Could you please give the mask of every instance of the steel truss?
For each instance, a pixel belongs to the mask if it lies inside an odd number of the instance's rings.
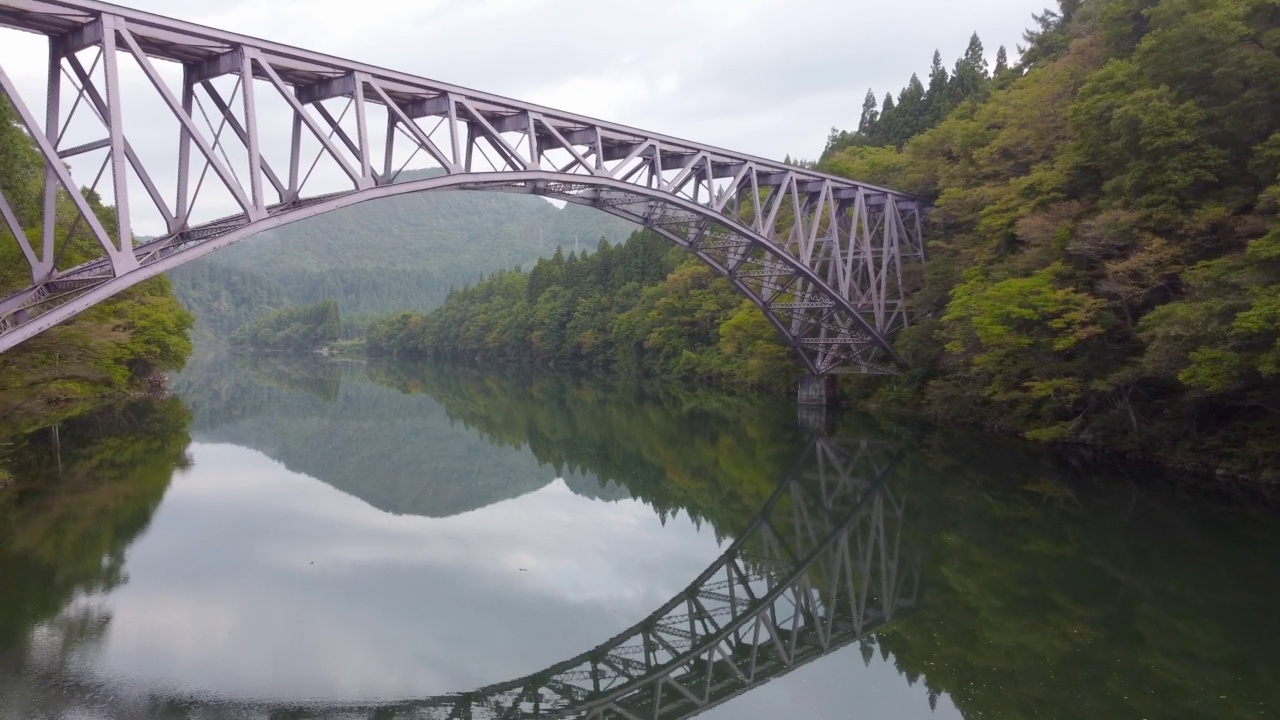
[[[377,198],[438,189],[497,190],[536,194],[598,208],[651,229],[687,249],[716,270],[764,312],[812,373],[892,372],[894,356],[886,337],[905,323],[903,266],[923,259],[921,203],[907,194],[829,175],[92,0],[0,0],[0,25],[48,36],[48,100],[42,122],[0,66],[0,85],[46,162],[44,198],[39,217],[25,217],[0,194],[0,231],[7,227],[30,269],[31,286],[0,300],[0,352],[132,285],[267,229]],[[179,131],[179,143],[165,160],[145,165],[127,138],[147,129],[129,126],[123,118],[119,78],[122,62],[136,64]],[[106,180],[118,212],[110,227],[101,222],[63,161],[90,152],[105,156],[95,181]],[[73,231],[90,232],[102,250],[102,258],[74,267],[57,267],[61,249]],[[78,114],[101,121],[102,138],[70,147],[63,134]],[[212,191],[232,200],[236,212],[216,220],[196,220],[198,201]],[[397,183],[406,151],[441,169],[440,177]],[[155,239],[137,240],[131,221],[141,210],[164,219],[165,231]],[[339,172],[343,187],[322,192],[312,174],[318,160]],[[286,134],[292,139],[286,159],[271,160],[260,138]],[[55,227],[55,209],[71,205],[76,228]],[[258,113],[265,96],[288,106],[285,114]],[[160,66],[180,64],[182,81],[171,86]],[[75,100],[64,113],[64,79],[76,90]],[[229,94],[215,83],[224,77],[237,79]],[[159,177],[177,178],[168,189]]]
[[[899,612],[914,606],[918,592],[918,562],[904,557],[900,541],[906,503],[886,483],[893,463],[883,447],[867,441],[845,443],[820,437],[812,441],[792,472],[721,556],[680,593],[636,625],[587,652],[526,677],[463,693],[401,702],[358,704],[268,704],[213,698],[149,699],[149,707],[105,706],[97,710],[150,717],[182,711],[203,718],[253,718],[300,717],[457,720],[472,719],[576,718],[594,720],[673,720],[694,716],[866,637],[890,623]],[[112,698],[118,693],[89,681],[82,689],[85,697]]]

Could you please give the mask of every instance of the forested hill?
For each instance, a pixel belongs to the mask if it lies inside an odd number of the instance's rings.
[[[1037,17],[1019,63],[991,77],[981,61],[982,87],[935,125],[897,146],[882,144],[874,111],[868,127],[836,137],[821,164],[827,170],[920,193],[934,202],[927,278],[913,302],[918,322],[895,340],[912,367],[895,386],[874,389],[891,402],[917,402],[939,416],[1015,431],[1036,439],[1085,442],[1261,478],[1280,479],[1280,107],[1280,5],[1272,0],[1062,0],[1058,9]]]
[[[559,208],[538,197],[497,192],[441,191],[395,197],[360,204],[263,233],[170,273],[180,298],[199,315],[201,323],[223,339],[247,321],[284,306],[310,304],[328,299],[337,300],[344,317],[408,309],[429,310],[442,302],[452,286],[462,287],[498,270],[531,265],[538,257],[550,255],[557,246],[594,248],[602,236],[618,242],[633,230],[633,225],[598,211],[573,205]],[[401,182],[427,175],[405,172]]]
[[[1083,443],[1260,480],[1280,481],[1280,5],[1272,0],[1061,0],[1059,8],[1036,16],[1015,64],[999,51],[993,70],[978,37],[949,72],[935,53],[928,87],[915,76],[895,98],[869,96],[856,130],[832,132],[818,166],[823,170],[918,193],[932,203],[927,269],[910,301],[915,323],[893,339],[908,365],[896,380],[851,381],[848,389],[860,398],[1048,441]],[[625,269],[625,257],[655,249],[639,235],[624,246],[588,256],[541,262],[530,274],[507,273],[459,293],[431,316],[402,315],[379,324],[370,335],[370,349],[609,366],[732,386],[778,387],[795,371],[757,311],[734,305],[732,291],[704,267],[663,256],[665,278],[639,277]]]
[[[42,426],[76,414],[105,399],[142,390],[161,372],[181,366],[192,349],[186,335],[192,320],[175,299],[165,277],[144,281],[0,355],[0,485],[4,485],[4,458],[8,437],[28,424]],[[0,189],[29,238],[41,238],[44,163],[32,139],[17,123],[17,116],[6,96],[0,93]],[[91,234],[72,230],[81,223],[68,195],[59,192],[55,208],[56,237],[64,239],[57,252],[57,269],[64,270],[102,254]],[[0,221],[0,297],[30,284],[30,269],[6,223]],[[86,192],[88,203],[107,229],[115,226],[115,208],[103,205],[96,193]]]

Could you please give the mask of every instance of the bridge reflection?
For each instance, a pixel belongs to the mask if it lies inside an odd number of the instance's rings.
[[[523,680],[459,696],[450,703],[448,712],[416,716],[462,718],[487,717],[677,718],[690,717],[852,643],[885,624],[915,600],[918,575],[910,563],[900,563],[899,540],[905,505],[885,484],[892,461],[882,448],[866,441],[848,446],[826,438],[812,441],[791,477],[784,481],[728,550],[684,591],[633,628],[581,656]],[[443,709],[435,700],[401,707]]]
[[[883,442],[813,438],[788,474],[721,555],[685,589],[635,625],[594,648],[531,675],[467,692],[401,701],[354,704],[241,702],[230,699],[154,697],[140,701],[136,696],[115,708],[97,707],[115,717],[287,718],[601,718],[647,718],[667,720],[694,716],[849,645],[885,626],[916,602],[919,577],[918,562],[902,555],[901,542],[906,505],[889,484],[895,454]],[[110,695],[109,688],[84,688],[101,697]]]

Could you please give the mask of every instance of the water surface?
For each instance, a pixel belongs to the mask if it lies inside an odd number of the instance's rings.
[[[415,365],[219,359],[191,368],[177,381],[178,397],[135,403],[34,433],[12,450],[18,485],[0,498],[0,717],[447,717],[465,704],[477,718],[516,705],[582,714],[598,709],[614,687],[617,705],[651,714],[655,686],[664,717],[748,718],[1265,717],[1280,705],[1279,630],[1268,619],[1280,586],[1273,550],[1280,528],[1273,513],[1167,489],[1144,470],[1077,470],[1036,449],[961,433],[925,431],[883,418],[846,416],[830,435],[815,439],[785,404],[614,387],[582,380]],[[709,664],[691,647],[725,629]]]

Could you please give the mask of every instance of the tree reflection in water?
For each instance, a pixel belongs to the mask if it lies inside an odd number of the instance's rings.
[[[871,592],[894,610],[850,639],[868,659],[877,652],[936,698],[945,693],[969,717],[1142,716],[1261,717],[1280,702],[1279,630],[1266,619],[1280,586],[1271,552],[1280,533],[1272,513],[1168,491],[1142,477],[1146,469],[1078,471],[1039,449],[956,431],[919,429],[891,418],[846,415],[832,438],[839,448],[871,447],[894,458],[875,497],[894,506],[892,544],[897,578],[912,578],[910,593]],[[537,374],[491,375],[468,369],[389,363],[364,367],[300,363],[214,369],[182,380],[194,410],[193,435],[244,443],[390,511],[446,515],[530,491],[531,467],[553,465],[574,491],[600,497],[635,496],[664,516],[680,511],[712,526],[721,538],[742,538],[739,572],[754,582],[783,577],[775,559],[803,557],[792,521],[763,524],[792,551],[788,556],[747,532],[800,457],[813,458],[789,408],[709,395],[650,392]],[[56,670],[67,654],[90,648],[109,620],[91,600],[124,579],[124,549],[143,531],[186,447],[188,415],[179,403],[161,400],[63,424],[57,437],[43,430],[10,447],[10,466],[21,484],[3,495],[4,528],[0,550],[0,637],[6,677]],[[585,709],[594,691],[547,690],[552,674],[509,688],[491,688],[489,709],[499,702]],[[423,489],[422,459],[405,439],[447,430],[458,435],[464,451],[432,459],[431,480],[484,475],[490,484]],[[584,677],[632,677],[632,663],[674,658],[648,652],[658,637],[636,643],[640,655],[587,657]],[[696,590],[668,614],[712,628],[736,604]],[[799,575],[818,595],[797,615],[803,628],[830,603],[840,573],[814,564]],[[655,697],[678,715],[696,710],[707,686],[663,684]],[[748,685],[727,665],[740,655],[728,646],[713,661],[691,666],[726,688]],[[449,696],[452,704],[385,706],[383,716],[448,714],[470,695]],[[188,702],[157,697],[145,713],[194,713]],[[486,448],[522,449],[507,460],[486,466]],[[342,467],[343,454],[359,457],[359,466]],[[10,699],[23,690],[6,679]]]

